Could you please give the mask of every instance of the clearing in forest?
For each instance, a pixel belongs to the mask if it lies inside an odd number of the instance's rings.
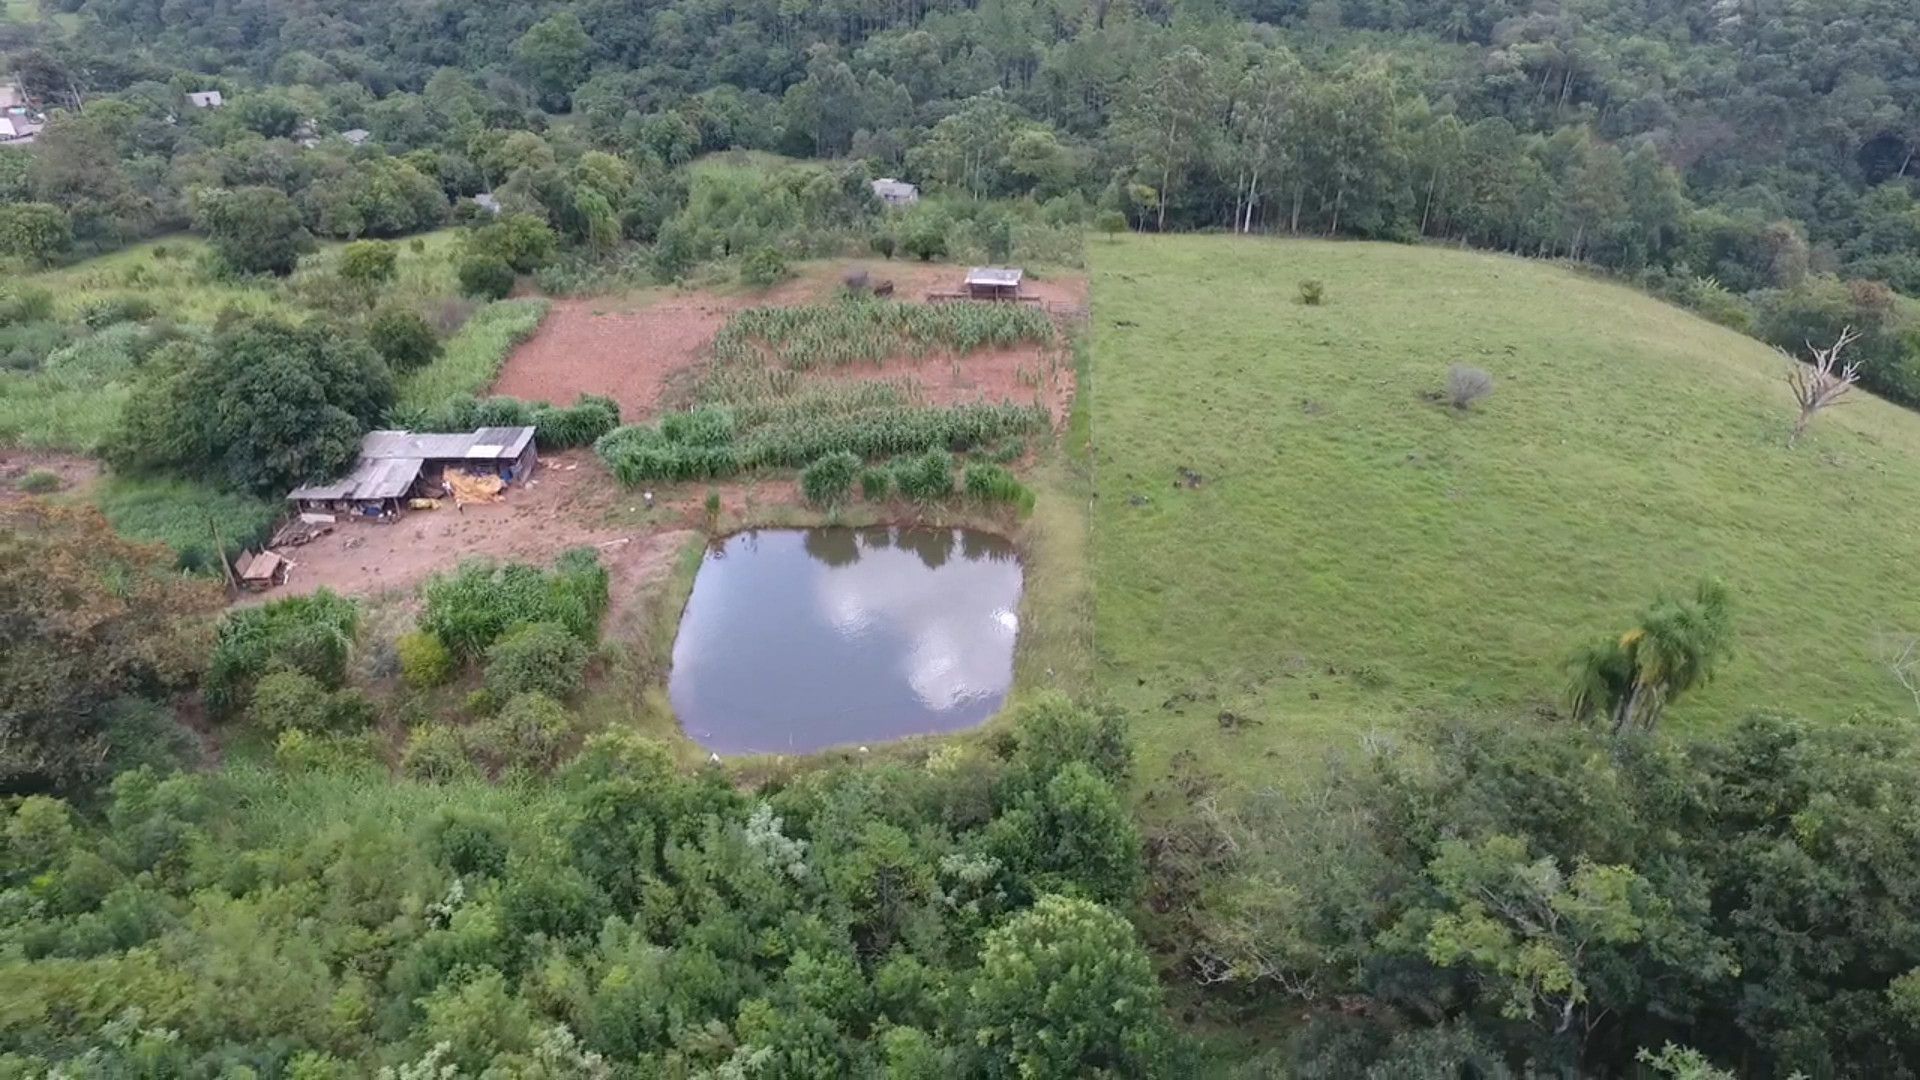
[[[1821,414],[1795,450],[1785,445],[1795,412],[1783,358],[1762,344],[1630,290],[1547,265],[1482,254],[1375,244],[1182,237],[1094,242],[1091,408],[1097,490],[1093,526],[1097,640],[1104,686],[1130,710],[1156,778],[1178,751],[1193,750],[1202,768],[1254,783],[1432,711],[1533,713],[1558,708],[1566,658],[1574,648],[1623,629],[1660,591],[1687,592],[1705,575],[1723,579],[1735,602],[1735,652],[1712,684],[1679,701],[1665,723],[1682,731],[1770,707],[1817,717],[1845,707],[1915,708],[1886,665],[1920,630],[1920,594],[1906,587],[1920,523],[1920,416],[1857,392],[1858,404]],[[1433,400],[1457,363],[1486,371],[1495,391],[1468,411]],[[1301,281],[1324,281],[1324,303],[1301,303]]]

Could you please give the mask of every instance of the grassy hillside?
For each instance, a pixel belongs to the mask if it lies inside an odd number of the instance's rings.
[[[1784,446],[1793,413],[1782,360],[1763,345],[1622,288],[1525,261],[1445,250],[1364,244],[1144,237],[1089,244],[1094,276],[1092,408],[1097,486],[1093,546],[1102,683],[1135,713],[1150,765],[1192,748],[1203,766],[1249,780],[1291,771],[1375,729],[1389,730],[1431,711],[1528,711],[1558,704],[1565,656],[1579,643],[1620,630],[1660,590],[1688,590],[1703,574],[1723,577],[1737,598],[1737,654],[1713,685],[1680,702],[1667,723],[1685,731],[1768,706],[1818,715],[1855,707],[1914,708],[1879,659],[1889,638],[1920,633],[1920,596],[1910,570],[1920,535],[1920,416],[1869,398],[1822,415],[1797,450]],[[1470,414],[1428,401],[1456,362],[1491,372],[1498,390]],[[1324,307],[1296,302],[1302,278],[1326,282]],[[1177,484],[1183,468],[1204,477],[1195,488]]]

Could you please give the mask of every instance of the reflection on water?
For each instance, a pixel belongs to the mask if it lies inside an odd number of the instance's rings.
[[[1008,540],[970,529],[765,529],[737,534],[708,547],[675,642],[668,692],[678,718],[697,743],[721,753],[798,752],[964,728],[983,721],[999,707],[1011,679],[1022,571]]]

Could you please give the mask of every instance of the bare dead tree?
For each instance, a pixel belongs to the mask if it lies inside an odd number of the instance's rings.
[[[1920,637],[1908,635],[1896,635],[1882,641],[1882,659],[1891,675],[1914,699],[1916,710],[1920,710]]]
[[[1839,362],[1842,352],[1859,338],[1859,333],[1849,326],[1843,329],[1839,337],[1830,347],[1823,349],[1807,343],[1813,358],[1810,363],[1794,363],[1788,375],[1788,382],[1800,407],[1788,444],[1792,448],[1818,412],[1840,401],[1859,380],[1859,361]]]

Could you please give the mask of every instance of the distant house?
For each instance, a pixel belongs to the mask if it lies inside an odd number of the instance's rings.
[[[916,185],[893,178],[882,178],[871,181],[871,185],[874,195],[884,204],[890,207],[904,207],[917,203],[919,196]]]
[[[223,95],[219,90],[207,90],[209,91],[189,92],[185,95],[187,100],[192,107],[216,109],[223,107],[225,103]]]
[[[30,108],[30,102],[23,88],[13,79],[0,78],[0,113],[15,110],[25,110]]]
[[[43,124],[27,118],[25,113],[12,116],[0,116],[0,144],[11,145],[23,145],[33,143]]]
[[[471,202],[485,212],[496,215],[500,213],[502,208],[498,199],[493,193],[480,193],[471,197]]]
[[[352,146],[359,146],[370,140],[371,134],[368,130],[356,128],[341,132],[341,138]]]
[[[1018,298],[1024,272],[1019,268],[997,267],[974,267],[969,270],[964,281],[967,293],[972,299],[988,299],[997,300]]]
[[[396,516],[409,498],[418,494],[441,495],[449,471],[488,475],[510,484],[524,482],[538,466],[532,427],[483,427],[470,433],[433,434],[394,430],[373,431],[364,436],[357,465],[346,477],[327,483],[306,485],[289,492],[288,499],[302,513],[342,513],[366,517]]]

